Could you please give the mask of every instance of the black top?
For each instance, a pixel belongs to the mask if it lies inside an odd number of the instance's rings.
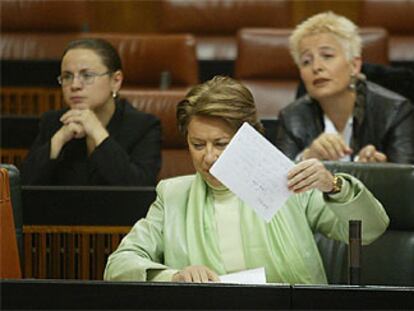
[[[359,83],[357,89],[357,98],[353,116],[353,131],[351,141],[351,147],[353,151],[352,157],[358,154],[365,145],[372,144],[378,150],[386,155],[389,162],[414,164],[414,106],[405,98],[374,83],[368,81]],[[308,146],[324,131],[323,112],[318,102],[306,94],[283,109],[280,114],[279,125],[276,143],[277,147],[289,157],[293,159]]]
[[[115,112],[106,128],[109,135],[89,156],[87,155],[86,138],[80,139],[73,139],[64,145],[57,159],[51,160],[50,155],[51,139],[63,124],[58,120],[69,108],[46,112],[40,120],[39,133],[22,168],[22,184],[37,185],[119,185],[139,186],[155,185],[161,162],[161,131],[159,119],[152,115],[138,111],[124,100],[117,100]]]

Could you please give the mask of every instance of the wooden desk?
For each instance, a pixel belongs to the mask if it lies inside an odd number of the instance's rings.
[[[29,278],[101,280],[107,258],[117,247],[122,238],[136,221],[145,216],[149,206],[155,200],[155,189],[151,187],[108,187],[48,186],[23,186],[22,190],[24,247],[24,277]]]
[[[264,285],[204,284],[185,284],[163,283],[85,281],[51,280],[7,280],[2,282],[2,308],[7,309],[73,309],[110,309],[114,310],[137,309],[235,309],[266,310],[311,309],[410,309],[414,308],[414,288],[400,287],[314,286]]]

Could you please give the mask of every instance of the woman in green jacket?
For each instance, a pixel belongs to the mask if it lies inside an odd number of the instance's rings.
[[[389,220],[382,206],[358,179],[346,174],[332,175],[319,160],[313,159],[300,162],[289,172],[287,182],[289,188],[294,193],[268,223],[210,174],[209,170],[243,123],[247,122],[261,132],[262,127],[258,119],[252,94],[240,83],[227,77],[216,77],[209,81],[194,87],[178,105],[177,114],[179,129],[186,138],[196,171],[195,175],[177,177],[161,181],[157,187],[157,198],[150,208],[146,217],[138,221],[108,260],[104,276],[106,280],[207,282],[219,280],[219,276],[228,273],[261,267],[265,268],[267,282],[325,284],[327,280],[320,255],[313,236],[314,232],[320,232],[330,238],[348,241],[348,219],[361,219],[363,223],[363,244],[369,244],[385,231]]]

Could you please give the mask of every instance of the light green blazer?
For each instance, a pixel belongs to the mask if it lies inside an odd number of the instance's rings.
[[[265,267],[267,282],[298,284],[326,284],[327,280],[319,252],[313,234],[318,231],[330,238],[348,242],[348,219],[361,219],[363,244],[368,244],[381,235],[387,228],[389,220],[382,206],[358,179],[345,174],[340,174],[344,180],[344,187],[340,193],[325,198],[322,192],[314,190],[300,194],[292,195],[275,215],[270,222],[266,222],[253,210],[240,201],[240,222],[244,257],[247,269]],[[127,280],[144,281],[148,279],[148,271],[162,269],[181,269],[190,265],[205,265],[221,275],[226,273],[219,249],[217,232],[215,227],[214,206],[211,190],[199,174],[163,180],[157,185],[157,198],[150,208],[146,217],[138,221],[127,236],[123,239],[118,248],[108,259],[104,275],[105,280]]]

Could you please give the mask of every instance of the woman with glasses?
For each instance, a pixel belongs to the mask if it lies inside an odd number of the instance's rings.
[[[127,101],[117,98],[123,79],[121,60],[115,48],[103,39],[81,39],[69,43],[63,54],[58,82],[62,86],[63,98],[68,107],[58,111],[49,111],[41,117],[39,133],[23,166],[22,175],[24,184],[57,185],[131,185],[138,186],[155,184],[161,161],[160,151],[161,133],[159,120],[154,116],[137,111]]]

